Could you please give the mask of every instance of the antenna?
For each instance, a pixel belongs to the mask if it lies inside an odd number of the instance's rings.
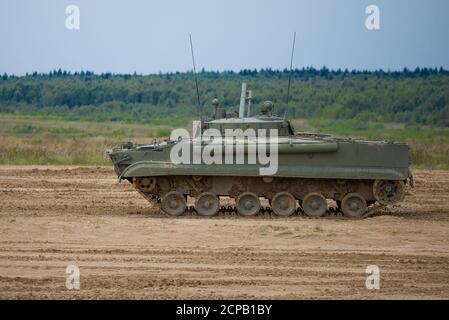
[[[292,50],[291,55],[290,68],[289,77],[287,94],[286,103],[286,108],[284,114],[284,118],[286,118],[287,114],[289,101],[290,95],[290,91],[292,75],[292,69],[294,53],[295,46],[296,32],[294,32]]]
[[[200,96],[199,92],[198,81],[197,76],[195,63],[194,52],[193,47],[191,34],[189,34],[190,43],[192,59],[194,75],[195,75],[195,81],[197,96],[198,104],[198,108],[200,113],[201,121],[203,120],[203,112],[201,104]]]

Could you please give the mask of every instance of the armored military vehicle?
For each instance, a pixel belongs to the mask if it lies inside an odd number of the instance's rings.
[[[300,212],[310,217],[321,217],[328,212],[328,200],[332,200],[345,217],[364,217],[368,207],[376,203],[383,206],[396,204],[404,198],[406,184],[413,184],[410,168],[409,148],[406,144],[384,140],[360,139],[302,132],[295,132],[291,122],[285,117],[276,117],[273,102],[263,102],[259,115],[251,116],[251,93],[243,83],[239,112],[230,112],[220,106],[217,100],[213,100],[214,114],[213,118],[199,121],[191,134],[172,134],[170,138],[146,144],[123,143],[120,147],[107,151],[119,180],[126,180],[133,184],[139,193],[170,216],[178,216],[186,213],[188,196],[195,199],[194,209],[200,216],[215,216],[220,208],[220,197],[228,197],[235,200],[235,211],[242,216],[256,216],[261,208],[261,199],[267,199],[274,214],[278,216],[288,216]]]

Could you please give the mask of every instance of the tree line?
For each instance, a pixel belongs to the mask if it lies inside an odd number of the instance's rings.
[[[45,74],[36,72],[22,76],[3,74],[0,78],[0,113],[29,115],[50,116],[73,120],[112,121],[132,121],[143,122],[174,118],[195,118],[198,113],[194,74],[190,72],[177,72],[146,75],[132,74],[95,73],[90,71],[71,72],[58,69]],[[380,121],[443,126],[449,126],[449,71],[442,68],[417,68],[413,70],[405,69],[401,71],[331,70],[325,67],[318,69],[309,67],[291,71],[293,80],[288,113],[290,118],[355,119],[362,121]],[[253,93],[253,110],[257,113],[257,108],[265,100],[273,100],[278,114],[283,114],[286,107],[287,84],[290,71],[266,68],[258,70],[245,69],[238,72],[230,71],[203,71],[198,72],[199,90],[207,115],[213,111],[209,101],[217,97],[223,107],[235,108],[239,102],[241,82],[247,82]]]

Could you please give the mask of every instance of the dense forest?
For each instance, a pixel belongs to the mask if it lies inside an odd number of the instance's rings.
[[[194,76],[193,72],[145,75],[131,74],[97,74],[87,71],[72,73],[60,70],[56,70],[46,74],[35,73],[22,76],[0,75],[0,113],[60,118],[70,120],[149,122],[171,119],[194,118],[198,113]],[[291,98],[288,112],[290,118],[355,119],[362,121],[404,122],[410,124],[449,126],[449,70],[421,68],[391,72],[383,71],[364,71],[330,70],[324,67],[322,69],[306,68],[292,70]],[[250,70],[216,72],[203,70],[198,73],[199,89],[205,112],[211,113],[210,101],[216,97],[224,107],[235,108],[239,102],[241,82],[247,82],[253,92],[254,110],[265,100],[273,100],[278,114],[284,114],[289,70]]]

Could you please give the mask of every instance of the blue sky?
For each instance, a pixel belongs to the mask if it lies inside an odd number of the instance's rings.
[[[135,71],[142,74],[172,71],[184,71],[192,69],[188,34],[192,34],[194,43],[197,67],[209,70],[239,70],[243,68],[288,68],[293,31],[297,31],[297,39],[294,66],[299,68],[305,66],[358,69],[384,69],[397,70],[406,67],[443,67],[449,70],[449,1],[445,0],[202,0],[126,0],[0,0],[0,73],[19,74],[36,71],[43,72],[60,68],[73,71],[90,70],[98,72],[131,73]],[[380,30],[372,31],[365,27],[366,14],[364,9],[372,3],[380,8]],[[80,30],[68,30],[65,25],[66,16],[65,9],[70,3],[80,7]]]

